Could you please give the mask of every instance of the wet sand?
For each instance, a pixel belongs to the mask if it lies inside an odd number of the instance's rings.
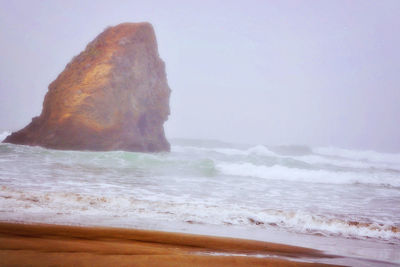
[[[280,244],[249,240],[196,235],[144,230],[101,227],[85,227],[39,224],[24,224],[0,222],[0,266],[139,266],[320,266],[330,266],[311,262],[330,257],[317,250]]]

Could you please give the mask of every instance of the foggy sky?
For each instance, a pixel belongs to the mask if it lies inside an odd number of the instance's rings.
[[[126,22],[150,21],[155,29],[161,58],[165,61],[169,85],[172,89],[170,118],[165,125],[167,137],[205,138],[254,144],[278,145],[283,144],[300,144],[400,152],[400,1],[332,1],[118,1],[16,1],[0,0],[0,130],[17,130],[29,123],[32,117],[39,115],[47,88],[72,58],[84,49],[86,45],[108,26]]]

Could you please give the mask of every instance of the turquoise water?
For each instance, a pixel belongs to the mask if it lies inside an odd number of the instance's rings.
[[[118,151],[112,152],[94,152],[60,151],[34,147],[5,144],[0,144],[0,220],[15,221],[117,226],[146,228],[150,222],[156,229],[158,223],[171,225],[237,227],[258,231],[278,229],[290,233],[360,240],[372,240],[384,244],[400,246],[400,154],[387,154],[370,151],[357,151],[328,147],[283,146],[277,147],[225,143],[216,141],[176,139],[172,141],[172,152],[149,154]]]

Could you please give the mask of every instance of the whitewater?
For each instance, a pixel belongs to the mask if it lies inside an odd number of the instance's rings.
[[[238,227],[259,233],[270,230],[277,230],[300,235],[330,237],[357,240],[368,240],[400,248],[400,154],[379,153],[374,151],[359,151],[328,147],[243,145],[217,141],[173,139],[170,153],[157,153],[149,154],[119,151],[107,152],[63,151],[0,143],[0,221],[34,222],[147,228],[177,230],[178,225],[187,229],[197,226],[216,226],[228,229]],[[4,139],[10,132],[0,133],[0,140]]]

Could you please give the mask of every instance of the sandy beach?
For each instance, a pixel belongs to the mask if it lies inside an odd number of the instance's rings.
[[[316,259],[330,257],[316,250],[293,246],[264,242],[240,239],[216,237],[145,230],[98,227],[84,227],[41,224],[22,224],[1,222],[0,227],[0,266],[123,266],[319,266],[319,263],[311,263]]]

